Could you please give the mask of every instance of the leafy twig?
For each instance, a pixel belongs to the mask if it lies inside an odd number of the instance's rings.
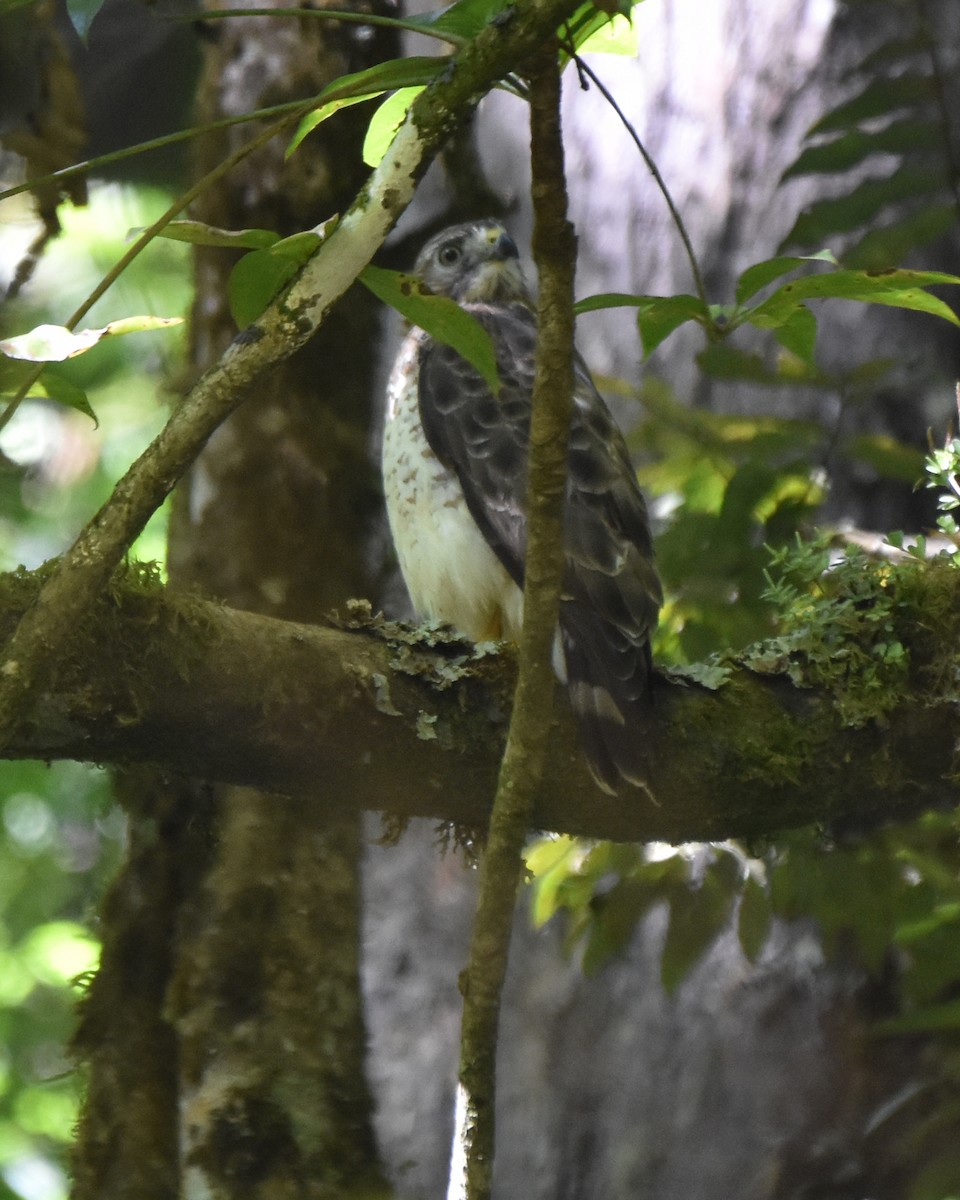
[[[0,192],[0,201],[37,188],[51,182],[60,182],[78,175],[91,173],[102,167],[142,154],[226,128],[259,120],[301,113],[308,104],[303,100],[295,100],[219,119],[215,121],[194,126],[84,160],[45,175],[32,177],[19,184]]]
[[[155,222],[146,228],[64,323],[65,329],[72,330],[134,260],[176,216],[204,191],[241,161],[279,133],[283,128],[312,105],[311,101],[299,103],[292,112],[273,123],[247,141],[176,199]],[[42,373],[47,364],[41,362],[29,372],[0,416],[0,431],[7,424]]]
[[[530,85],[532,189],[535,215],[534,254],[539,274],[539,337],[529,449],[524,614],[514,706],[480,873],[480,887],[464,985],[458,1106],[463,1118],[453,1162],[463,1161],[464,1179],[451,1178],[448,1197],[490,1200],[494,1146],[495,1065],[498,1017],[517,891],[522,872],[522,851],[544,766],[554,686],[551,658],[556,626],[563,561],[562,532],[567,449],[573,386],[573,280],[576,246],[573,230],[566,218],[566,197],[559,109],[560,75],[555,42],[536,55]]]

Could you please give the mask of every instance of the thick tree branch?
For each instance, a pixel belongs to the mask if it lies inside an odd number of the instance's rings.
[[[125,584],[77,629],[31,719],[4,753],[8,758],[65,758],[114,763],[150,762],[189,776],[245,784],[296,797],[336,797],[339,804],[486,826],[504,739],[515,670],[509,656],[474,656],[468,644],[434,635],[419,642],[412,632],[392,623],[361,622],[355,630],[301,626]],[[856,729],[844,727],[829,693],[796,687],[785,674],[765,674],[743,668],[717,691],[658,677],[648,733],[653,755],[650,796],[631,790],[611,799],[596,788],[582,761],[572,719],[560,698],[533,820],[538,828],[620,840],[707,840],[767,834],[818,820],[856,827],[960,802],[956,700],[949,694],[909,687],[885,719]],[[0,636],[10,630],[36,593],[38,581],[30,575],[7,584],[0,599]],[[913,678],[949,678],[941,662],[924,662],[914,653]]]
[[[103,589],[131,543],[215,430],[269,368],[291,355],[314,334],[329,310],[367,264],[410,199],[430,159],[484,91],[531,53],[576,8],[576,0],[521,0],[504,21],[492,22],[450,62],[449,70],[417,97],[390,149],[336,229],[309,262],[289,290],[269,307],[259,322],[236,340],[217,364],[206,373],[151,446],[129,470],[110,499],[83,530],[73,547],[65,554],[6,646],[0,673],[0,746],[15,735],[15,725],[29,713],[32,701],[84,613]]]

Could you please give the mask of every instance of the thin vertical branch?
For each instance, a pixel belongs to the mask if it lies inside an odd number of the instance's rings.
[[[551,664],[563,564],[562,525],[567,453],[573,386],[573,282],[577,242],[566,216],[566,197],[560,119],[560,81],[557,45],[551,41],[530,64],[532,194],[535,214],[534,253],[539,275],[539,335],[530,438],[523,626],[514,706],[480,873],[480,890],[464,984],[464,1005],[458,1098],[458,1126],[448,1198],[490,1200],[495,1137],[495,1071],[498,1018],[517,892],[522,872],[522,851],[543,769],[555,681]]]

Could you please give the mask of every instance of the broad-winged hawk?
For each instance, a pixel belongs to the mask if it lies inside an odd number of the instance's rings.
[[[448,228],[425,244],[414,271],[431,292],[451,297],[474,315],[492,337],[501,388],[495,397],[479,372],[456,352],[415,327],[401,346],[390,378],[383,455],[384,480],[390,527],[413,606],[425,617],[449,623],[474,640],[518,640],[522,619],[522,592],[526,530],[527,455],[537,335],[536,320],[514,242],[499,222],[484,220]],[[651,664],[648,640],[661,603],[645,504],[623,440],[582,359],[577,354],[564,519],[565,566],[553,665],[566,684],[592,774],[603,789],[613,793],[622,781],[644,782],[643,752],[637,719],[648,699]]]

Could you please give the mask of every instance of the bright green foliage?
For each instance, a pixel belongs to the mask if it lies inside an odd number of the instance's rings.
[[[98,947],[88,930],[98,897],[117,860],[122,824],[110,807],[110,785],[105,773],[73,764],[46,765],[20,762],[0,764],[0,1171],[12,1185],[21,1171],[59,1159],[71,1137],[79,1095],[79,1080],[64,1052],[73,1026],[73,1005],[84,976],[97,965]]]
[[[104,771],[71,763],[1,762],[0,767],[0,1198],[67,1195],[60,1168],[72,1133],[82,1081],[64,1051],[73,1029],[75,1000],[97,958],[95,912],[119,857],[124,827]],[[160,428],[167,413],[157,377],[173,373],[180,329],[163,333],[104,339],[95,350],[43,372],[46,396],[25,403],[1,435],[7,461],[0,473],[0,570],[12,570],[21,562],[31,567],[63,549],[111,492],[118,478]],[[4,310],[4,320],[23,329],[65,315],[121,253],[126,229],[152,221],[169,199],[110,187],[93,189],[90,210],[67,210],[61,215],[66,233],[50,247],[27,294]],[[184,247],[158,241],[91,313],[90,323],[103,327],[131,312],[183,312],[188,300],[189,275]],[[142,557],[163,557],[165,516],[159,513],[135,550]],[[73,392],[90,397],[103,423],[96,430],[87,417],[62,406]],[[4,391],[12,391],[23,364],[1,359],[0,378]]]
[[[308,134],[341,109],[381,95],[385,92],[400,88],[422,87],[438,76],[445,67],[445,59],[435,57],[420,57],[390,60],[359,72],[338,78],[320,93],[316,107],[302,119],[289,145],[287,154],[293,153]]]
[[[952,549],[947,552],[956,558],[960,558],[960,531],[955,514],[960,507],[960,438],[955,437],[948,439],[942,449],[933,450],[927,459],[926,468],[927,474],[926,487],[938,490],[938,529],[952,544]]]
[[[860,7],[875,8],[881,24],[896,13],[897,27],[891,39],[875,48],[851,74],[852,95],[815,123],[807,133],[805,149],[784,174],[784,179],[813,175],[829,177],[824,190],[833,196],[815,202],[800,213],[783,246],[813,246],[844,239],[843,263],[851,268],[882,269],[898,265],[913,251],[942,238],[957,221],[955,166],[950,165],[948,148],[956,143],[955,113],[941,101],[953,84],[943,77],[943,64],[937,53],[936,28],[919,2],[894,5],[888,0],[865,0]],[[891,154],[899,161],[890,169]]]
[[[120,318],[99,329],[88,328],[76,332],[60,325],[42,324],[22,335],[0,340],[0,351],[8,357],[22,361],[39,362],[61,362],[87,352],[107,337],[167,328],[182,324],[182,318],[166,318],[149,315]]]
[[[811,521],[823,498],[822,459],[828,433],[819,423],[772,417],[727,416],[702,412],[693,413],[670,397],[663,388],[651,382],[643,391],[644,418],[634,437],[652,461],[639,470],[645,489],[669,510],[657,542],[658,567],[669,594],[657,634],[656,653],[659,661],[692,663],[716,651],[739,647],[771,633],[773,610],[763,597],[768,554],[764,544],[782,545]]]

